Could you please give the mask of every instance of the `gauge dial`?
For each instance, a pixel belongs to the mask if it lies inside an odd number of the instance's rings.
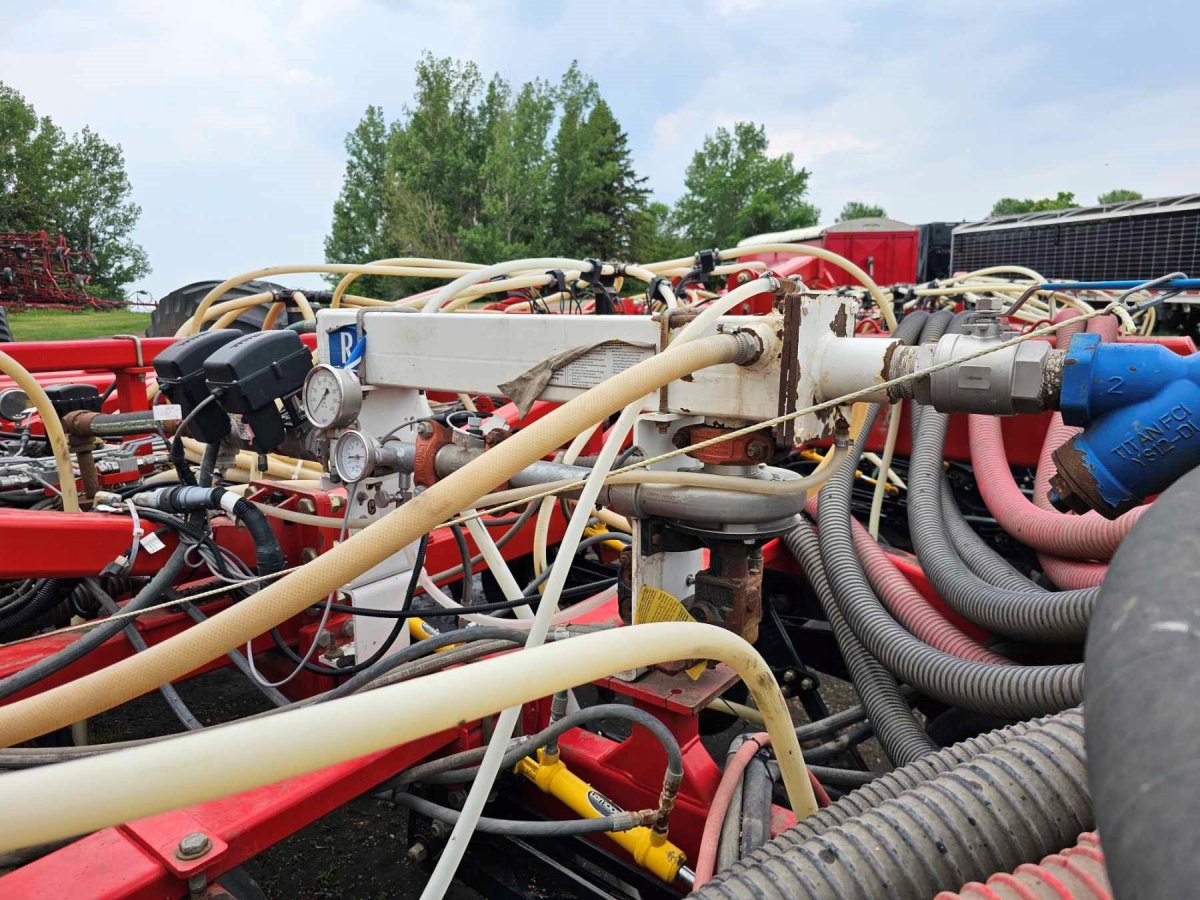
[[[343,426],[355,420],[361,410],[362,398],[362,388],[357,378],[352,372],[325,364],[314,366],[306,378],[303,391],[305,411],[310,421],[319,428],[329,428]]]
[[[338,437],[333,450],[333,460],[338,476],[346,483],[358,482],[372,473],[378,462],[378,448],[374,439],[357,430],[349,430]]]

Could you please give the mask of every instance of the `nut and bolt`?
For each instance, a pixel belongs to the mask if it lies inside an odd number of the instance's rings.
[[[352,637],[354,633],[354,624],[352,619],[348,619],[341,625],[341,635],[344,637]]]
[[[427,438],[433,435],[433,425],[429,422],[421,422],[417,424],[417,432],[418,436]]]
[[[746,457],[752,460],[760,460],[765,458],[768,454],[768,448],[764,441],[751,441],[746,446]]]
[[[318,647],[323,648],[331,647],[333,643],[333,634],[327,630],[322,629],[318,635],[316,641]]]
[[[815,685],[815,683],[812,678],[806,677],[800,681],[800,688],[805,691],[812,690]]]
[[[212,842],[208,835],[202,832],[194,832],[187,835],[180,840],[175,851],[175,856],[181,860],[192,860],[200,858],[209,852],[212,847]]]
[[[428,857],[428,851],[424,843],[418,841],[411,846],[406,854],[409,861],[415,864],[419,864],[425,861]]]
[[[301,498],[296,505],[299,512],[307,514],[315,514],[316,508],[314,501],[308,498]]]

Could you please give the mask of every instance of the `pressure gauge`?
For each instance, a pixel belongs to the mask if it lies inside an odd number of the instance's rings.
[[[357,430],[349,430],[338,437],[333,449],[333,462],[338,475],[344,483],[352,483],[360,481],[371,474],[377,466],[379,459],[379,450],[377,441]]]
[[[310,421],[319,428],[330,428],[343,426],[355,420],[360,412],[362,403],[362,387],[356,376],[350,371],[325,364],[314,366],[306,378],[303,391],[305,411]]]

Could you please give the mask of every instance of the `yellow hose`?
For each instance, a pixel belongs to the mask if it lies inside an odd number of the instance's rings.
[[[26,395],[40,415],[54,457],[64,512],[80,512],[74,471],[71,462],[68,443],[57,413],[44,390],[28,370],[8,354],[0,352],[0,372],[10,378]]]
[[[475,502],[493,486],[505,482],[531,462],[557,449],[564,441],[673,380],[709,366],[735,362],[742,346],[736,336],[722,333],[668,349],[621,372],[517,433],[384,517],[296,571],[272,583],[240,603],[143,652],[64,685],[0,708],[0,746],[11,746],[114,707],[184,675],[298,613],[397,552]]]
[[[620,671],[688,657],[721,661],[736,671],[748,687],[766,723],[793,811],[802,820],[817,809],[787,705],[770,670],[750,644],[725,629],[697,623],[662,623],[611,629],[489,659],[335,701],[183,735],[169,740],[69,762],[0,775],[0,794],[4,799],[4,814],[0,819],[0,851],[60,839],[241,792],[444,731],[504,709]],[[50,803],[47,799],[62,796],[64,785],[71,785],[70,803]]]

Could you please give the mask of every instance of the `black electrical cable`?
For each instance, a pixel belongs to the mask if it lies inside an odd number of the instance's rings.
[[[216,400],[215,395],[210,394],[194,407],[179,424],[170,443],[169,457],[179,477],[181,484],[191,486],[196,485],[196,479],[187,463],[182,440],[186,429],[198,413]]]
[[[429,637],[407,647],[355,673],[350,679],[318,697],[316,702],[322,703],[338,699],[356,692],[381,676],[407,662],[427,655],[443,647],[453,644],[479,640],[505,639],[523,643],[528,635],[519,629],[488,626],[474,626],[445,632]]]
[[[667,758],[666,772],[671,773],[683,773],[682,752],[677,740],[664,723],[651,713],[632,706],[613,703],[583,708],[567,715],[533,735],[515,740],[502,756],[501,769],[510,768],[523,758],[572,729],[597,720],[614,719],[626,721],[644,728],[660,743]],[[477,747],[451,756],[425,763],[402,772],[389,781],[388,785],[400,785],[418,782],[425,784],[443,784],[469,781],[475,777],[487,747]]]
[[[632,536],[621,532],[608,531],[601,533],[587,536],[579,541],[576,549],[577,553],[593,545],[610,540],[616,540],[628,544],[632,543]],[[535,596],[539,587],[549,578],[553,568],[552,564],[546,568],[525,587],[523,592],[525,596]]]
[[[18,672],[0,680],[0,699],[6,698],[37,683],[48,676],[60,671],[98,647],[123,630],[129,622],[128,617],[113,621],[104,621],[67,646]],[[164,565],[123,609],[126,614],[154,605],[184,567],[184,548],[179,547],[171,556]]]
[[[459,524],[451,524],[449,527],[459,551],[462,570],[460,603],[464,606],[472,605],[474,597],[474,578],[472,558],[464,530]]]
[[[452,616],[480,614],[526,607],[536,610],[540,598],[535,595],[509,601],[499,601],[494,603],[480,604],[469,607],[462,606],[444,607],[437,606],[407,611],[360,607],[346,604],[334,603],[330,607],[332,611],[378,618],[399,618],[403,619],[420,618],[426,619]],[[609,578],[596,581],[566,589],[561,593],[561,600],[573,599],[579,596],[590,596],[615,584],[617,578]],[[323,608],[324,603],[318,603],[309,608],[318,609]]]
[[[168,682],[159,686],[158,690],[172,712],[184,727],[190,731],[202,730],[205,726],[190,710],[172,683]],[[116,602],[100,585],[95,578],[85,579],[86,586],[104,609],[113,615],[121,611]],[[136,653],[144,652],[148,646],[132,620],[130,620],[123,630],[126,638]]]
[[[406,615],[398,616],[392,630],[384,641],[369,658],[343,668],[331,668],[318,665],[304,659],[289,646],[275,626],[270,632],[277,648],[294,663],[302,666],[307,671],[328,677],[338,677],[355,675],[364,672],[374,665],[388,653],[407,625],[407,621],[415,594],[419,575],[424,563],[428,539],[428,535],[423,535],[419,542],[411,576],[400,612]]]

